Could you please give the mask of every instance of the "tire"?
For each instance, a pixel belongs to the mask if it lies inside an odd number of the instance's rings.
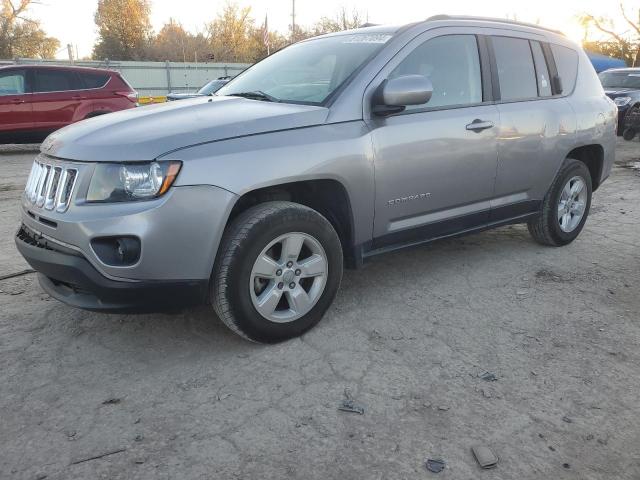
[[[226,230],[223,236],[212,275],[211,290],[212,305],[219,318],[233,331],[247,339],[259,343],[275,343],[302,335],[318,323],[335,298],[343,274],[343,257],[340,239],[330,222],[317,211],[296,203],[281,201],[274,201],[260,204],[249,209],[237,217]],[[281,296],[273,312],[269,313],[269,303],[265,301],[266,307],[262,307],[261,299],[275,297]],[[310,260],[324,268],[325,273],[302,278],[311,273]],[[301,243],[300,254],[296,257],[284,252],[296,250],[296,242]],[[268,268],[270,277],[262,277],[260,271]],[[269,262],[262,262],[259,269],[257,259],[266,257]],[[304,297],[299,309],[295,303]],[[276,263],[278,270],[273,270],[271,261]],[[303,288],[307,295],[302,295]]]
[[[528,222],[528,229],[534,240],[543,245],[552,246],[563,246],[569,244],[579,235],[583,228],[589,213],[592,195],[592,180],[589,170],[583,162],[568,157],[563,164],[545,198],[543,202],[540,216]],[[571,229],[572,223],[577,217],[573,216],[567,223],[564,216],[562,222],[571,230],[565,231],[559,217],[560,203],[563,198],[563,191],[569,182],[578,183],[573,179],[581,179],[584,183],[584,209],[581,217]],[[572,203],[579,206],[579,200]],[[570,207],[566,201],[563,205]]]
[[[622,135],[624,140],[628,141],[632,141],[635,137],[637,132],[636,132],[634,128],[628,128],[624,130]]]

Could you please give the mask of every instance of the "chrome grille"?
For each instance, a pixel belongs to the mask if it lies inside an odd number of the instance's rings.
[[[27,201],[37,207],[52,211],[54,210],[61,213],[67,210],[71,198],[78,174],[78,169],[58,164],[44,162],[40,160],[36,160],[33,165],[25,189],[25,197]]]

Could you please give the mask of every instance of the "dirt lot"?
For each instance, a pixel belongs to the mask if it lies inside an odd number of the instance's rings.
[[[563,249],[544,248],[532,242],[524,226],[516,226],[378,257],[360,271],[347,271],[337,301],[321,324],[303,338],[275,346],[255,346],[231,334],[206,307],[179,315],[113,316],[76,311],[47,297],[32,274],[0,282],[0,478],[5,479],[404,479],[440,478],[445,479],[640,479],[640,352],[640,294],[640,173],[629,167],[640,155],[640,144],[620,142],[617,168],[595,196],[591,216],[580,239]],[[0,275],[26,268],[13,246],[20,194],[34,154],[2,154],[3,177],[0,181]],[[476,443],[488,444],[501,458],[497,469],[480,471],[469,450]],[[336,410],[346,392],[366,409],[363,416]],[[437,476],[424,468],[425,458],[444,458],[448,468]],[[486,371],[496,374],[496,382],[480,378]]]

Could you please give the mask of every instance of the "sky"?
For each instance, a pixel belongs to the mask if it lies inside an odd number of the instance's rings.
[[[333,16],[343,7],[349,11],[356,10],[367,16],[370,23],[401,24],[416,21],[438,14],[474,15],[515,18],[561,30],[571,38],[579,42],[583,33],[577,22],[577,16],[585,12],[598,16],[607,16],[615,19],[617,28],[625,30],[619,13],[617,0],[455,0],[443,6],[441,2],[416,0],[296,0],[296,24],[311,25],[322,16]],[[39,20],[47,33],[59,39],[64,50],[58,53],[58,58],[65,58],[67,43],[75,45],[81,58],[90,55],[96,36],[96,29],[93,19],[98,0],[42,0],[42,4],[33,6],[30,11],[31,16]],[[157,32],[171,17],[193,32],[205,31],[205,24],[214,18],[223,7],[227,0],[152,0],[152,25]],[[286,33],[291,22],[292,0],[236,0],[240,6],[250,6],[257,23],[262,24],[267,14],[270,29]],[[623,0],[629,12],[638,7],[637,0]]]

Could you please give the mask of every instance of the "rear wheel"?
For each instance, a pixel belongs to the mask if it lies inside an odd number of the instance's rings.
[[[527,224],[531,234],[538,243],[551,246],[563,246],[573,241],[580,233],[587,219],[591,203],[592,189],[592,181],[590,173],[586,165],[578,160],[569,158],[564,162],[543,202],[541,215]]]
[[[628,141],[632,141],[635,137],[637,132],[634,128],[626,128],[624,131],[622,137],[623,135],[624,140]]]
[[[315,210],[290,202],[268,202],[251,208],[239,216],[230,226],[225,233],[214,269],[211,296],[214,309],[223,322],[235,332],[253,341],[264,343],[273,343],[301,335],[318,323],[334,299],[342,276],[342,248],[337,234],[330,222]]]

